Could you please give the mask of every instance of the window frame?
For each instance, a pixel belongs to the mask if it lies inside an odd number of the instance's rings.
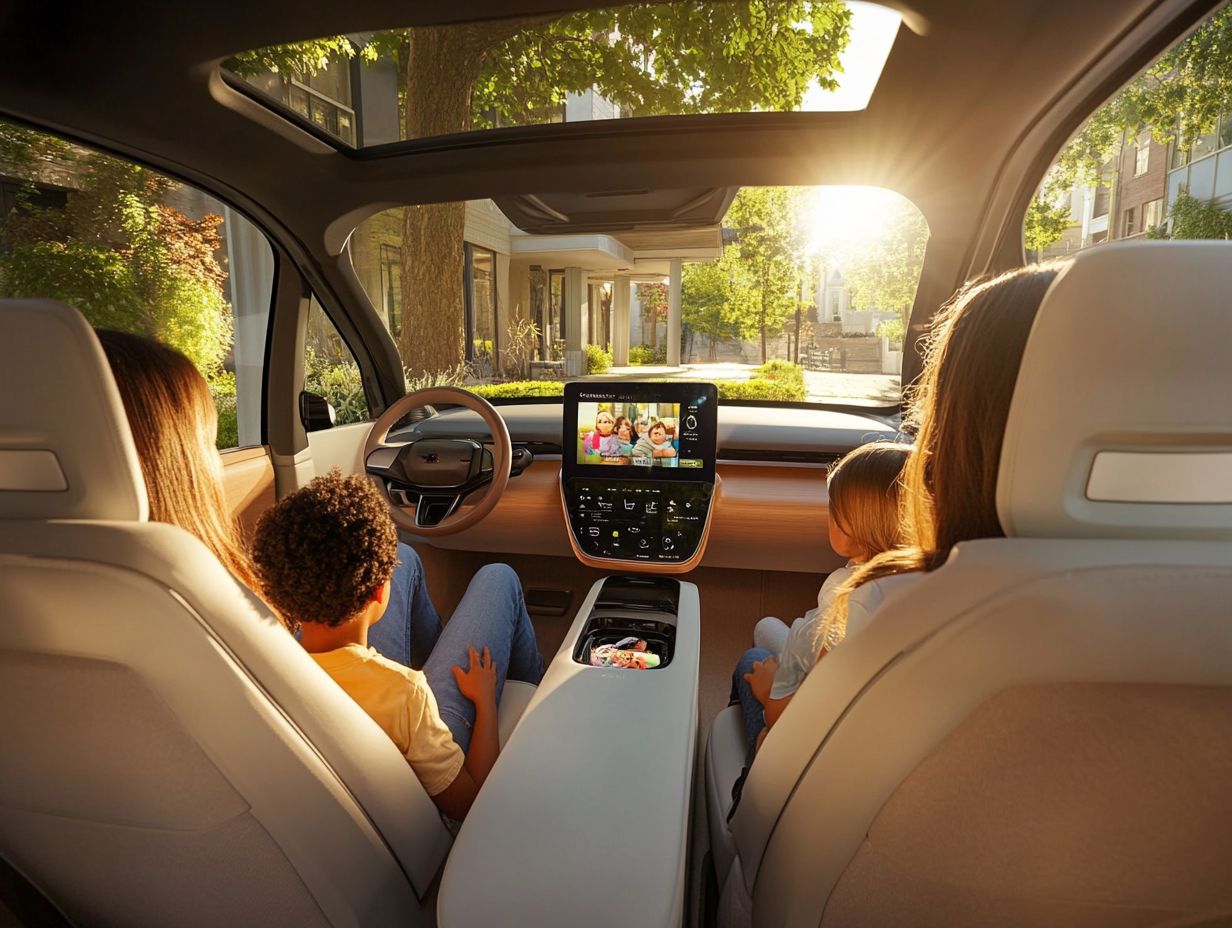
[[[475,327],[476,318],[474,260],[476,253],[481,253],[488,256],[491,262],[491,318],[492,350],[490,363],[495,365],[500,351],[499,326],[499,297],[496,286],[497,276],[497,254],[494,250],[468,242],[464,242],[463,284],[464,309],[466,334],[464,355],[467,362],[477,361],[474,344],[476,336]]]

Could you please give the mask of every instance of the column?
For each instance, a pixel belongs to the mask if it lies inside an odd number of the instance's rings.
[[[680,367],[682,261],[678,258],[671,260],[668,289],[668,306],[666,358],[668,366]]]
[[[565,361],[565,375],[571,377],[584,376],[586,367],[584,348],[587,338],[588,307],[587,302],[587,279],[581,267],[570,267],[565,269],[564,294],[564,325],[566,336]]]
[[[614,366],[627,366],[629,361],[630,335],[631,331],[630,322],[631,282],[627,276],[615,276],[613,283],[613,294],[612,298],[613,314],[612,342],[613,362]]]

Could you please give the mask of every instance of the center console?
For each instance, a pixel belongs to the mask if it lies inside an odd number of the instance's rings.
[[[561,496],[575,556],[594,567],[611,567],[633,562],[644,570],[668,573],[688,571],[700,561],[705,545],[716,487],[717,389],[710,383],[672,383],[572,382],[564,387]]]
[[[700,611],[696,586],[673,578],[626,574],[606,577],[594,584],[532,699],[478,795],[449,855],[439,888],[437,914],[441,928],[493,925],[534,928],[550,925],[585,925],[589,928],[675,928],[682,924],[697,723]],[[621,650],[643,657],[637,661],[612,661],[610,648]]]

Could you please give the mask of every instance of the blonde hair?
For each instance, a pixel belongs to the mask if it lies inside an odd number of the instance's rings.
[[[183,354],[150,338],[107,330],[97,332],[120,392],[139,457],[149,500],[150,520],[175,525],[199,538],[238,581],[255,592],[260,589],[255,571],[228,506],[222,484],[220,462],[216,449],[217,411],[204,378]]]
[[[900,546],[900,478],[912,446],[890,442],[874,442],[856,448],[831,467],[827,476],[829,503],[829,516],[859,549],[859,556],[863,560]]]
[[[841,642],[846,632],[849,595],[863,584],[897,573],[934,570],[946,561],[952,548],[961,541],[1004,536],[996,511],[995,493],[1004,433],[1015,382],[1032,325],[1044,296],[1066,262],[1053,262],[1020,268],[993,278],[974,280],[963,287],[939,313],[930,332],[921,378],[911,394],[904,427],[917,434],[901,478],[901,546],[878,555],[859,567],[839,589],[819,628],[817,644],[824,651]]]

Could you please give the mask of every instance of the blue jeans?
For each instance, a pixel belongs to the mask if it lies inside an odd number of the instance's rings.
[[[441,716],[464,753],[468,748],[475,715],[474,705],[459,692],[452,670],[453,666],[469,667],[468,647],[474,645],[479,652],[488,647],[497,671],[496,698],[499,705],[506,678],[536,684],[541,680],[544,667],[516,573],[505,564],[487,564],[476,573],[448,623],[443,626],[426,590],[421,561],[412,547],[399,544],[399,564],[393,576],[390,603],[382,620],[369,628],[368,643],[384,656],[423,671],[437,702]]]
[[[774,656],[773,652],[763,648],[754,647],[744,652],[739,660],[733,673],[730,703],[739,705],[746,736],[748,751],[745,762],[750,764],[755,753],[757,739],[765,725],[764,708],[754,695],[748,682],[743,679],[744,673],[752,673],[754,661],[761,661]]]

